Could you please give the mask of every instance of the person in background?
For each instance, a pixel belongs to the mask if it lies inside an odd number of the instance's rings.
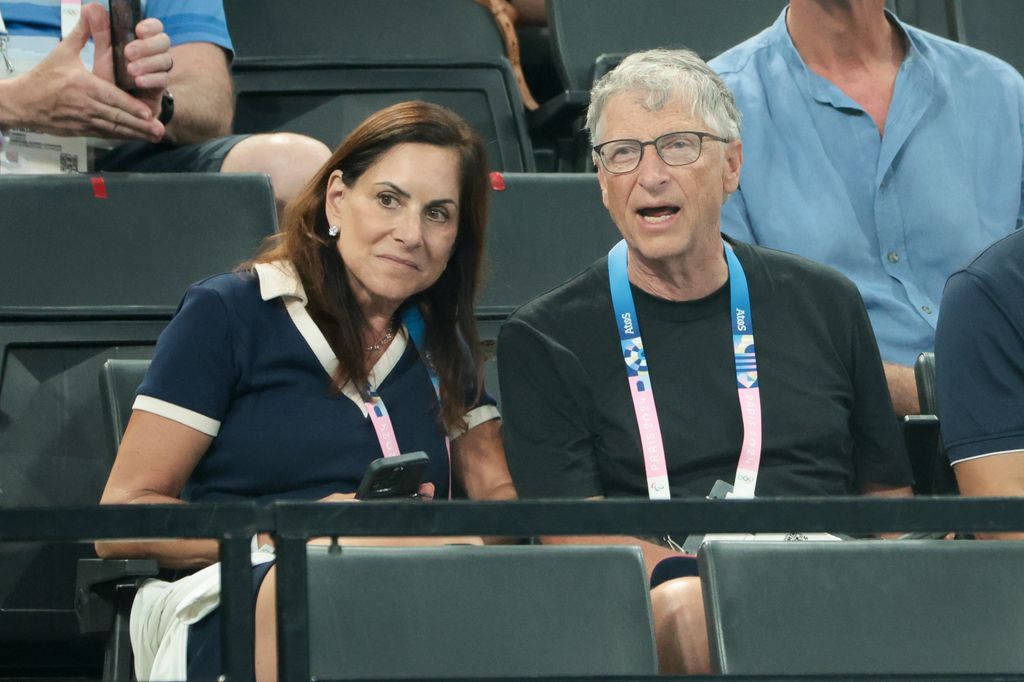
[[[368,464],[380,456],[424,450],[430,459],[421,495],[449,497],[453,478],[474,500],[515,498],[503,452],[498,411],[482,385],[482,364],[472,306],[480,278],[489,195],[488,166],[484,144],[464,120],[441,106],[412,101],[389,107],[369,117],[346,139],[288,209],[282,231],[271,238],[255,258],[237,272],[215,276],[190,287],[175,316],[159,340],[102,497],[102,504],[157,504],[241,500],[268,502],[282,498],[350,502]],[[96,546],[101,557],[155,557],[162,567],[196,572],[172,582],[154,581],[141,587],[132,609],[132,640],[139,679],[212,679],[220,675],[217,544],[213,541],[180,540],[156,542],[102,542]],[[272,553],[255,552],[257,680],[276,680],[276,641]],[[450,542],[444,538],[377,540],[384,544]]]
[[[943,443],[951,461],[961,494],[972,496],[1024,496],[1024,231],[1018,230],[989,247],[968,265],[951,276],[944,291],[936,336],[935,354],[938,408]],[[1024,539],[1024,533],[980,534],[979,537]]]
[[[269,174],[280,211],[330,155],[330,150],[317,140],[297,134],[231,135],[234,103],[229,68],[232,48],[220,0],[150,0],[144,4],[146,17],[136,26],[137,39],[125,46],[125,58],[136,89],[131,94],[114,85],[110,26],[105,1],[65,2],[58,0],[32,0],[17,2],[0,0],[0,172],[123,171],[154,172],[200,171],[211,172],[257,172]],[[39,133],[52,151],[40,152]]]
[[[919,352],[932,350],[942,288],[949,275],[985,246],[1021,225],[1022,166],[1024,157],[1024,79],[1011,66],[988,54],[938,37],[902,23],[884,8],[884,0],[793,0],[774,25],[709,62],[733,92],[745,123],[743,138],[746,160],[740,185],[723,210],[722,231],[741,240],[796,253],[838,269],[856,283],[866,303],[881,352],[895,409],[901,415],[919,412],[912,367]]]
[[[836,271],[802,258],[721,236],[721,207],[738,182],[743,161],[739,114],[729,90],[697,55],[688,50],[654,50],[631,55],[593,86],[587,118],[603,201],[624,239],[606,256],[572,279],[517,310],[499,331],[498,358],[508,462],[518,493],[525,498],[705,497],[724,482],[733,484],[733,496],[852,495],[910,495],[910,468],[888,395],[879,354],[862,301],[854,285]],[[682,538],[554,537],[545,543],[632,544],[641,547],[652,581],[651,597],[661,670],[671,674],[709,672],[710,661],[699,578],[679,572]]]

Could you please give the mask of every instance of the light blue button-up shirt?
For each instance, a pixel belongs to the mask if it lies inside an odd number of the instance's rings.
[[[941,293],[947,277],[991,243],[1022,224],[1022,166],[1024,162],[1024,79],[1011,66],[989,55],[897,22],[908,39],[908,51],[898,74],[883,136],[865,110],[828,80],[810,71],[796,50],[786,28],[785,11],[772,26],[710,62],[731,89],[743,115],[744,162],[740,188],[728,201],[722,214],[722,231],[742,240],[797,253],[839,269],[858,285],[868,309],[883,359],[910,366],[920,352],[932,349]]]

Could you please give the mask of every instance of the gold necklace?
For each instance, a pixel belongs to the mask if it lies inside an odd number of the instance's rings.
[[[393,321],[387,331],[379,340],[363,349],[368,352],[375,352],[380,350],[386,346],[395,337],[395,327]]]

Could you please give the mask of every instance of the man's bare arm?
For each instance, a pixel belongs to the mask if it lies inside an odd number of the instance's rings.
[[[913,368],[892,363],[884,362],[883,366],[895,412],[900,417],[913,414],[920,414],[920,409],[915,375]]]
[[[209,43],[188,43],[170,48],[174,63],[167,88],[173,95],[175,102],[174,116],[167,128],[166,140],[179,145],[194,143],[230,134],[234,112],[233,94],[226,53],[220,47]]]

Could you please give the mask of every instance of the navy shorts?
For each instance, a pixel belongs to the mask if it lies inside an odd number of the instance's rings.
[[[216,609],[201,620],[189,626],[187,646],[187,680],[217,680],[221,674],[222,665],[221,658],[221,634],[220,627],[221,621],[220,610]],[[252,581],[254,594],[258,594],[258,590],[270,568],[275,564],[271,561],[252,567]]]
[[[673,556],[662,560],[656,565],[652,571],[650,582],[650,588],[652,589],[664,582],[677,578],[691,576],[699,576],[697,560],[694,556]]]
[[[177,146],[167,143],[130,142],[117,146],[94,161],[94,170],[101,172],[219,172],[226,156],[237,144],[250,135],[231,135],[189,145]]]

